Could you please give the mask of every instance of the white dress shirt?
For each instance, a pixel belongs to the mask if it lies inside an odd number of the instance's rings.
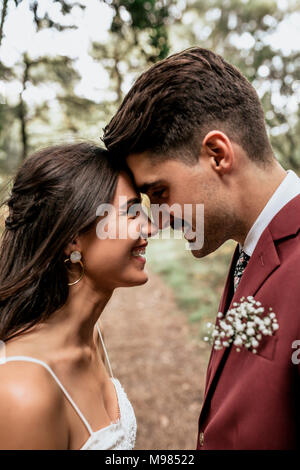
[[[246,237],[243,248],[239,242],[239,250],[243,249],[245,253],[251,256],[255,248],[260,237],[275,215],[291,200],[295,197],[300,194],[300,179],[295,172],[291,170],[287,170],[287,175],[278,187],[265,206],[253,224]]]

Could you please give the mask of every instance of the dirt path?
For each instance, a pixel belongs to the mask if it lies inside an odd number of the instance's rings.
[[[102,315],[101,322],[103,326],[106,344],[114,375],[120,380],[135,410],[138,426],[136,449],[195,449],[196,443],[198,418],[202,402],[209,351],[205,343],[201,344],[192,339],[190,328],[184,314],[179,312],[176,306],[172,292],[158,276],[149,271],[149,281],[143,286],[131,288],[118,288]]]

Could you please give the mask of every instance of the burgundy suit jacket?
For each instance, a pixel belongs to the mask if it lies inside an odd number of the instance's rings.
[[[266,312],[271,306],[277,317],[279,328],[272,336],[264,336],[255,354],[243,347],[238,353],[234,345],[217,351],[212,349],[207,371],[204,399],[199,420],[199,429],[197,443],[197,450],[229,449],[254,450],[296,449],[300,447],[300,366],[292,361],[292,354],[298,351],[291,344],[296,340],[300,340],[300,194],[282,208],[274,217],[262,234],[249,261],[236,291],[233,296],[233,271],[240,251],[237,244],[232,260],[219,308],[224,314],[231,307],[233,302],[239,302],[241,297],[254,296],[255,300],[260,301]]]

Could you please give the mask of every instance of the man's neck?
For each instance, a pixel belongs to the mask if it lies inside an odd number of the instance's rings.
[[[248,173],[244,180],[242,185],[240,186],[243,192],[241,195],[240,202],[241,226],[242,228],[239,234],[234,239],[240,243],[243,246],[248,233],[258,217],[270,199],[287,175],[287,173],[281,165],[275,160],[274,165],[270,166],[268,170],[259,170]]]

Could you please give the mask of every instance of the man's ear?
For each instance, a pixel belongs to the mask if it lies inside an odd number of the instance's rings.
[[[225,133],[217,130],[213,130],[208,133],[204,138],[202,144],[202,149],[210,160],[210,164],[214,170],[221,174],[228,172],[231,168],[233,163],[234,157],[234,151],[230,140]]]
[[[70,256],[71,252],[76,251],[80,251],[81,253],[81,244],[79,238],[75,238],[70,242],[67,244],[64,250],[65,255],[68,257]]]

